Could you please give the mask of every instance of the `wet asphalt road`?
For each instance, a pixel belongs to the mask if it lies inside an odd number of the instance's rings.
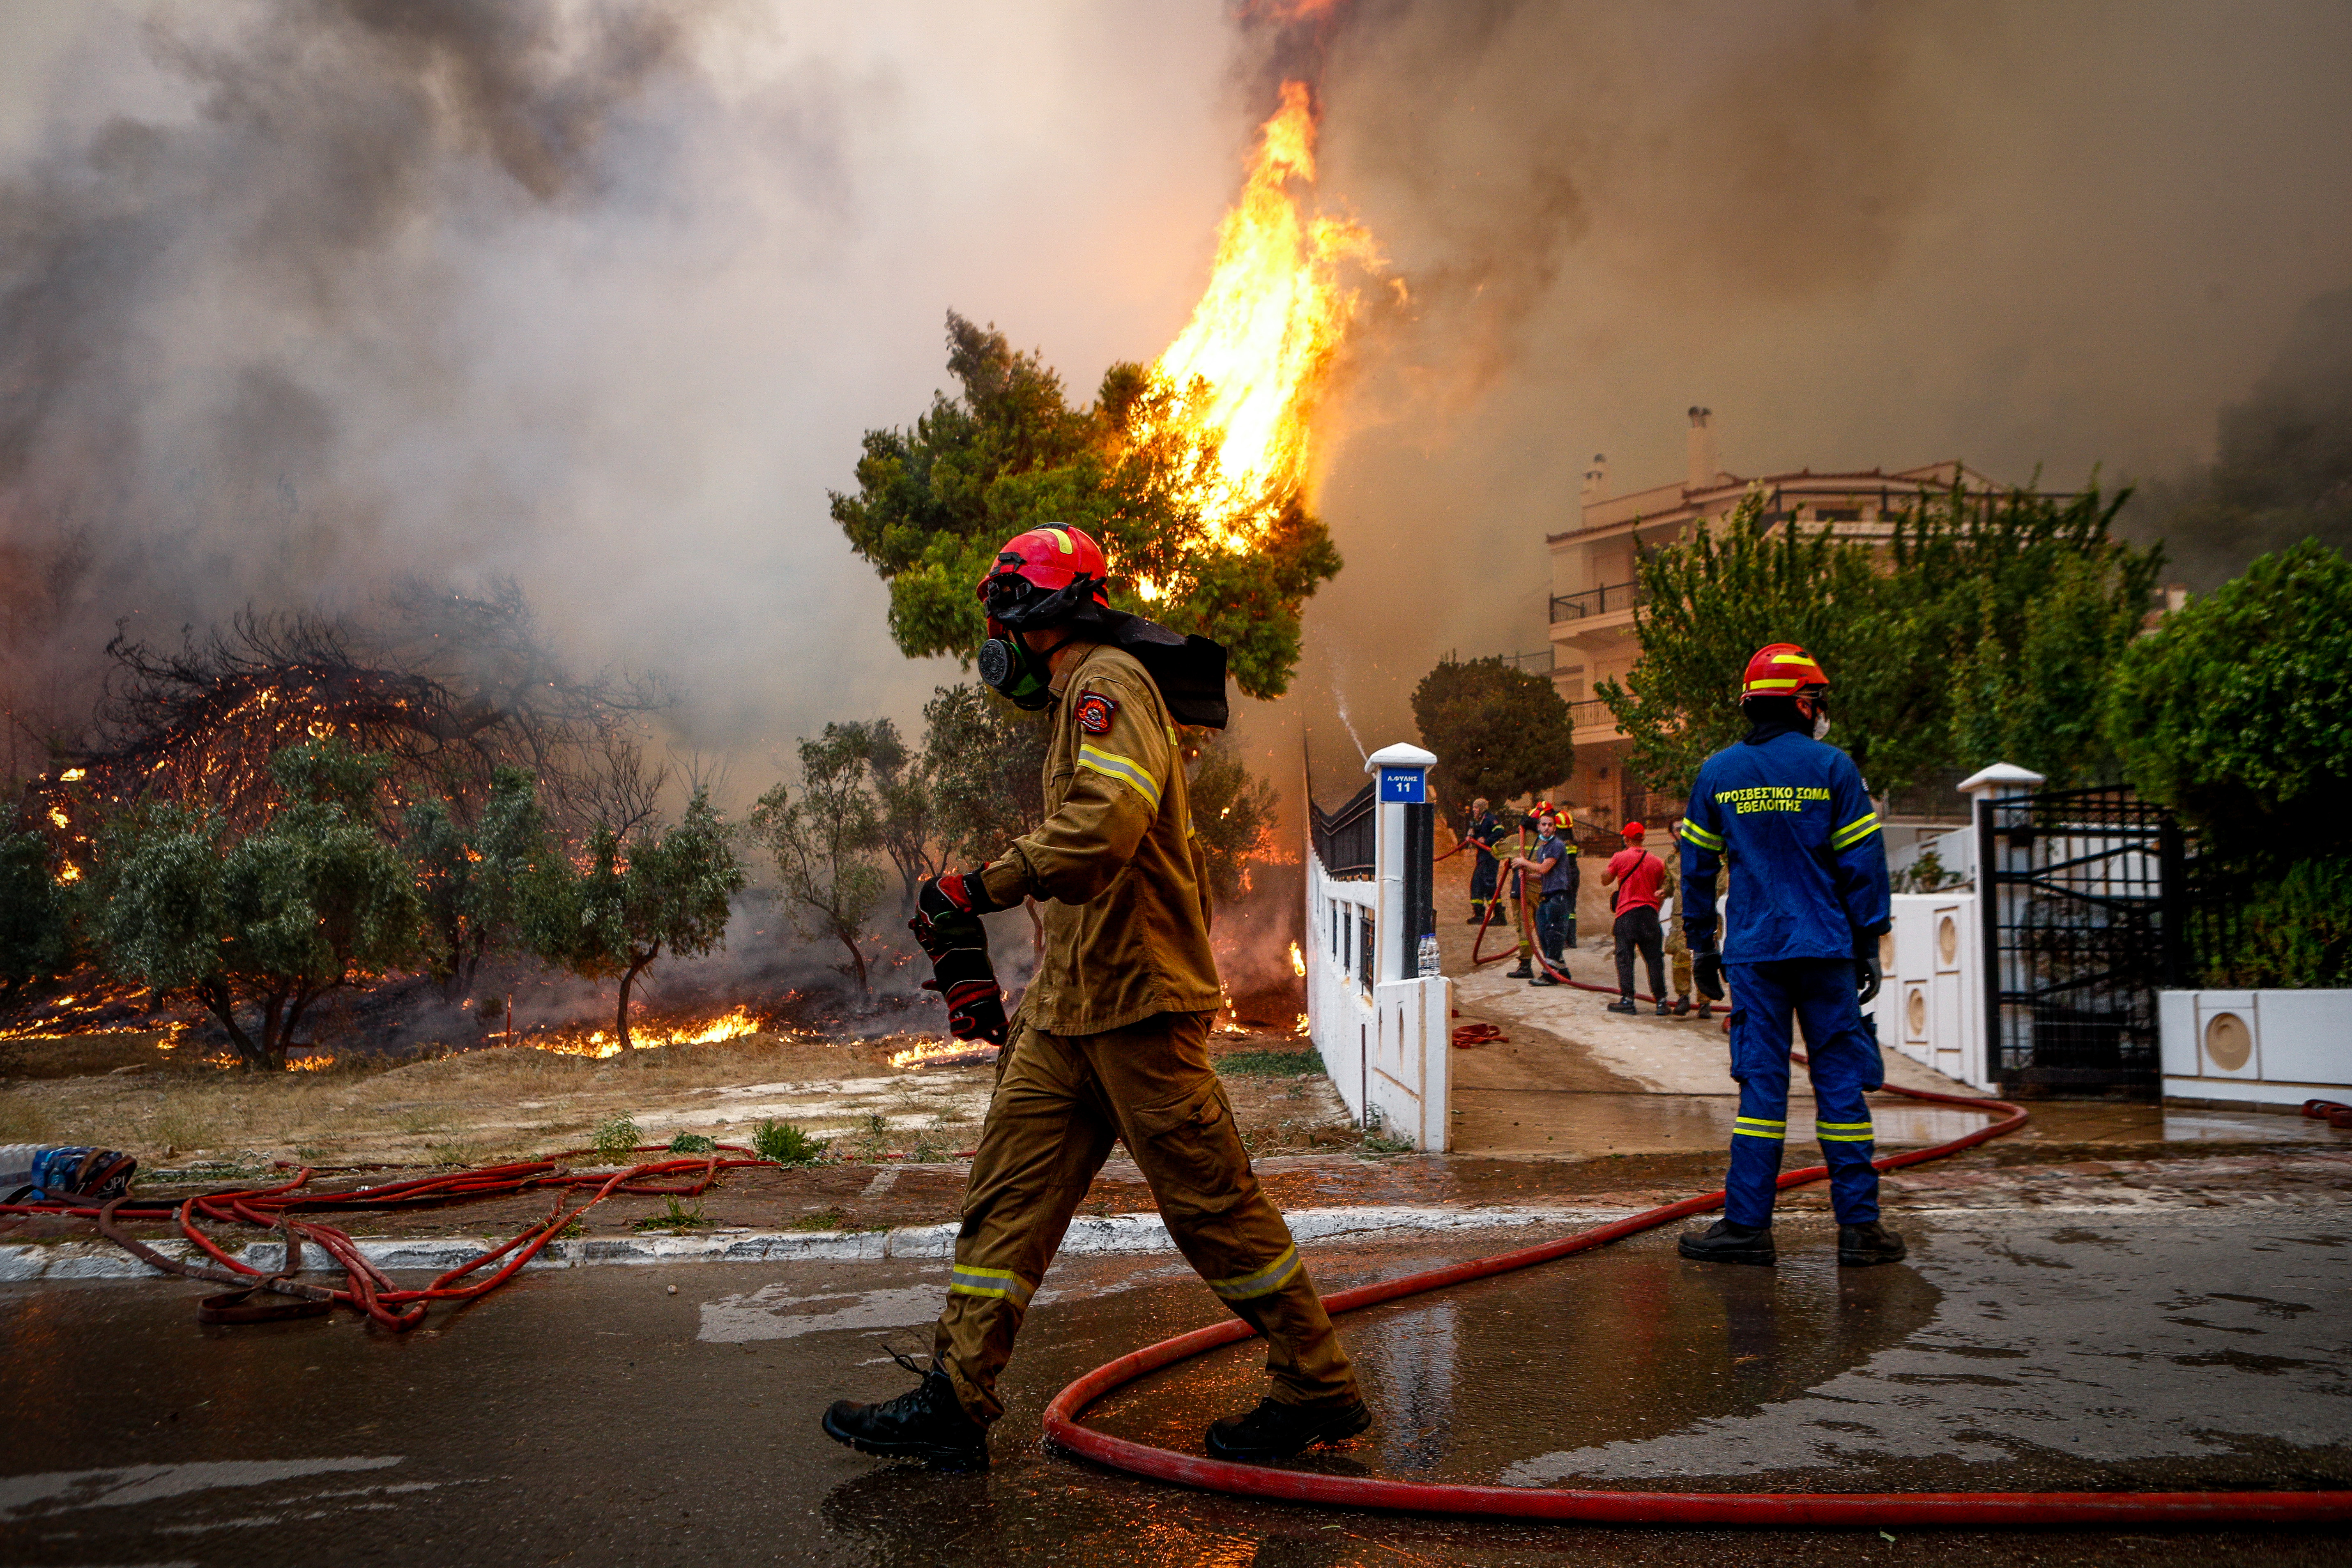
[[[1172,1258],[1073,1259],[1057,1269],[1030,1319],[988,1476],[947,1478],[858,1458],[821,1437],[815,1415],[836,1394],[876,1398],[906,1385],[878,1337],[929,1319],[944,1274],[931,1264],[609,1268],[531,1275],[482,1305],[399,1340],[339,1318],[226,1331],[196,1325],[194,1285],[104,1284],[0,1291],[0,1560],[11,1563],[1192,1563],[1290,1565],[1547,1563],[2346,1563],[2352,1551],[2331,1531],[1772,1531],[1604,1530],[1345,1514],[1183,1493],[1041,1452],[1036,1412],[1068,1378],[1130,1347],[1213,1320],[1215,1303]],[[2352,1487],[2352,1213],[2336,1205],[2126,1215],[1969,1212],[1906,1219],[1916,1250],[1907,1265],[1840,1273],[1824,1220],[1786,1215],[1778,1271],[1683,1264],[1667,1234],[1342,1320],[1381,1419],[1370,1437],[1313,1464],[1408,1478],[1727,1490],[2000,1489]],[[1097,1407],[1097,1423],[1123,1434],[1193,1446],[1205,1421],[1257,1397],[1254,1345],[1168,1371]],[[1327,1289],[1532,1240],[1491,1232],[1476,1239],[1324,1249],[1312,1261]]]

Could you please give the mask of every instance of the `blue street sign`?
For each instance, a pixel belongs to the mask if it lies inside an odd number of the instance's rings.
[[[1421,768],[1383,766],[1380,773],[1378,799],[1381,802],[1394,804],[1426,804],[1425,772]]]

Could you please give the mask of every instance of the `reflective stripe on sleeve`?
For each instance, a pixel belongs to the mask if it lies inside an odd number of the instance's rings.
[[[1881,829],[1878,816],[1873,812],[1836,830],[1832,837],[1831,845],[1833,849],[1842,850],[1862,841]]]
[[[1780,1141],[1786,1139],[1786,1121],[1739,1116],[1735,1121],[1734,1136],[1742,1135]]]
[[[1302,1266],[1295,1243],[1286,1247],[1273,1262],[1251,1273],[1209,1282],[1213,1292],[1227,1301],[1247,1300],[1272,1294],[1279,1290]]]
[[[1155,813],[1159,807],[1161,793],[1160,787],[1149,770],[1133,759],[1082,743],[1077,750],[1076,765],[1125,782],[1138,793]]]
[[[1830,1123],[1816,1121],[1815,1126],[1817,1139],[1822,1142],[1866,1142],[1874,1141],[1874,1131],[1872,1121],[1854,1123]]]
[[[1025,1308],[1035,1289],[1010,1270],[956,1265],[951,1271],[949,1293],[1003,1300],[1017,1307]]]
[[[1685,818],[1681,826],[1682,836],[1704,849],[1719,851],[1725,845],[1724,837]]]

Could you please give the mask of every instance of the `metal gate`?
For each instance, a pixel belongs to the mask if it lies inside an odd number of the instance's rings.
[[[2157,992],[2187,982],[2187,841],[2171,814],[2120,787],[2017,795],[1983,802],[1978,816],[1979,863],[1987,871],[1984,920],[1989,1060],[1992,1076],[2006,1090],[2154,1100],[2161,1093]]]

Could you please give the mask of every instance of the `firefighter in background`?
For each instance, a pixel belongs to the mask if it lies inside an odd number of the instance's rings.
[[[1475,847],[1475,859],[1470,886],[1470,912],[1467,924],[1485,925],[1488,906],[1496,898],[1499,869],[1493,848],[1506,835],[1507,829],[1490,808],[1488,800],[1482,798],[1473,801],[1471,819],[1463,837]]]
[[[996,1387],[1024,1314],[1090,1182],[1118,1140],[1140,1167],[1178,1248],[1226,1306],[1265,1337],[1273,1392],[1255,1410],[1212,1424],[1206,1447],[1215,1458],[1265,1461],[1360,1433],[1370,1423],[1352,1368],[1281,1215],[1257,1184],[1206,1047],[1221,989],[1210,945],[1206,861],[1192,824],[1175,724],[1224,724],[1223,649],[1108,607],[1106,563],[1097,544],[1080,531],[1048,525],[1014,537],[980,586],[992,633],[978,659],[983,679],[1022,708],[1055,710],[1044,774],[1046,819],[986,868],[924,881],[914,922],[957,1037],[1005,1044],[964,1201],[945,1308],[936,1324],[931,1367],[900,1358],[923,1382],[882,1404],[835,1403],[823,1418],[827,1435],[866,1452],[962,1468],[985,1467],[987,1428],[1003,1412]],[[1044,953],[1014,1020],[1007,1023],[979,917],[1034,897],[1043,907]]]
[[[1547,809],[1537,819],[1538,840],[1532,850],[1512,860],[1513,870],[1537,879],[1534,922],[1545,959],[1545,966],[1528,976],[1531,985],[1554,985],[1561,984],[1553,972],[1565,970],[1565,947],[1573,943],[1578,864],[1574,849],[1559,837],[1557,818]]]
[[[1880,1223],[1873,1124],[1864,1093],[1884,1083],[1880,1049],[1859,1010],[1880,988],[1877,937],[1890,927],[1889,876],[1878,820],[1858,771],[1846,752],[1826,744],[1828,680],[1817,663],[1796,644],[1772,644],[1754,654],[1744,675],[1740,702],[1750,731],[1701,765],[1682,826],[1684,925],[1700,992],[1722,1000],[1727,973],[1738,998],[1729,1017],[1733,1077],[1741,1086],[1722,1220],[1679,1241],[1681,1256],[1707,1261],[1769,1265],[1776,1261],[1770,1218],[1786,1134],[1792,1016],[1804,1034],[1816,1106],[1816,1131],[1829,1169],[1841,1266],[1864,1266],[1901,1259],[1905,1243]],[[1728,863],[1732,923],[1717,946],[1717,877]]]

